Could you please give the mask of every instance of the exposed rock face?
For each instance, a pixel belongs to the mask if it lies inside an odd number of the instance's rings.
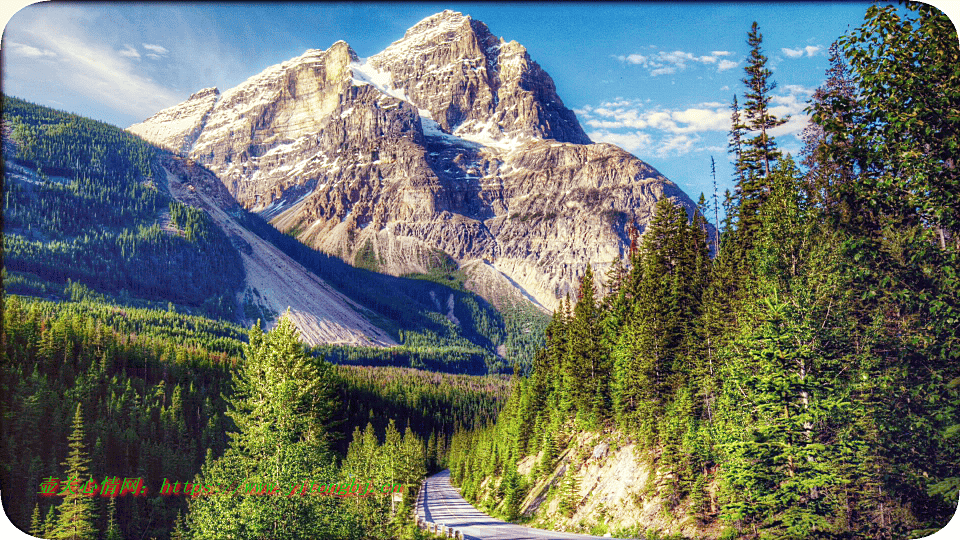
[[[310,346],[325,343],[376,346],[388,346],[397,344],[388,334],[370,321],[368,312],[269,243],[240,225],[229,215],[237,204],[216,177],[187,160],[176,158],[164,158],[163,165],[166,175],[166,186],[172,195],[181,202],[205,210],[217,226],[221,228],[240,253],[245,272],[245,290],[240,292],[238,300],[243,303],[245,297],[257,299],[259,304],[278,315],[286,313],[299,330],[301,339]],[[276,325],[277,319],[263,320],[265,331]],[[256,317],[244,321],[244,326],[251,326],[257,322]]]
[[[268,217],[281,230],[294,231],[303,242],[352,261],[360,254],[378,262],[379,270],[395,274],[425,271],[440,249],[468,268],[488,273],[492,268],[546,309],[553,309],[565,294],[573,291],[588,262],[601,270],[629,247],[627,229],[631,222],[643,230],[658,199],[669,196],[692,212],[694,204],[682,191],[646,163],[610,144],[591,144],[572,111],[564,106],[550,77],[529,57],[523,46],[494,37],[483,23],[449,10],[421,21],[382,53],[361,60],[345,42],[337,42],[325,51],[315,50],[271,68],[221,95],[209,88],[129,129],[149,140],[187,154],[215,171],[239,203]]]

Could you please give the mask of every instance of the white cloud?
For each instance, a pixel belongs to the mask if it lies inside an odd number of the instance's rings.
[[[139,52],[130,45],[125,45],[123,50],[119,51],[118,50],[118,54],[124,57],[133,58],[140,58]]]
[[[729,104],[716,101],[702,102],[691,106],[675,108],[649,107],[640,100],[631,100],[619,97],[595,106],[586,106],[576,111],[584,126],[592,130],[589,134],[591,140],[615,144],[633,153],[663,158],[668,157],[679,157],[696,151],[723,152],[727,149],[715,143],[717,136],[725,136],[730,127],[730,115]],[[785,85],[778,94],[771,96],[770,112],[779,118],[789,118],[785,124],[770,131],[772,135],[785,138],[779,142],[781,148],[794,147],[799,143],[799,135],[808,124],[809,118],[803,111],[814,89],[799,85]],[[704,141],[711,141],[711,145],[706,147]]]
[[[677,68],[672,66],[665,66],[661,67],[658,67],[650,71],[650,76],[656,76],[666,74],[673,74],[677,72]]]
[[[17,55],[28,58],[53,58],[57,56],[54,52],[24,44],[12,42],[7,45],[11,53]]]
[[[621,61],[624,61],[632,64],[645,65],[648,61],[648,57],[638,54],[633,54],[625,56],[621,55],[616,57]]]
[[[608,130],[628,128],[633,129],[655,129],[673,134],[681,134],[708,131],[724,131],[728,129],[729,115],[726,104],[715,102],[700,103],[695,106],[676,110],[658,108],[646,110],[641,103],[635,101],[620,100],[604,103],[595,108],[589,107],[576,111],[588,127]]]
[[[159,45],[150,44],[142,43],[143,48],[153,52],[159,55],[166,55],[169,51],[165,48]]]
[[[793,49],[787,48],[781,48],[781,51],[790,58],[799,58],[805,55],[811,57],[817,54],[824,49],[822,46],[818,46],[809,45],[802,48]]]
[[[729,69],[728,64],[736,67],[737,63],[719,59],[718,57],[733,54],[727,51],[714,51],[709,55],[699,56],[689,52],[678,50],[674,51],[662,51],[649,55],[636,53],[628,55],[620,55],[614,56],[622,62],[641,66],[649,70],[650,76],[655,76],[667,74],[673,74],[686,69],[691,65],[697,64],[710,65],[718,64],[718,71]]]
[[[635,154],[644,153],[651,148],[652,138],[649,134],[642,132],[620,133],[615,133],[604,130],[592,132],[588,134],[590,139],[596,142],[606,142],[617,146]]]
[[[799,136],[809,123],[810,118],[804,111],[808,100],[813,93],[814,89],[798,85],[786,85],[783,89],[787,91],[787,95],[775,95],[771,97],[772,106],[769,111],[779,118],[785,118],[789,115],[790,117],[786,123],[771,130],[771,134],[778,137],[788,135]]]
[[[733,61],[722,59],[724,60],[720,60],[717,70],[720,72],[728,70],[737,67],[739,63]]]
[[[659,146],[655,151],[655,156],[659,157],[682,156],[692,151],[694,144],[700,141],[700,136],[684,134],[671,136]]]

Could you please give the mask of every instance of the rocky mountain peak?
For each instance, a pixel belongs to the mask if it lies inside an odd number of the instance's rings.
[[[211,87],[204,89],[200,90],[192,94],[188,99],[188,101],[202,99],[210,96],[218,97],[220,93],[217,87]]]
[[[573,113],[563,105],[552,80],[529,56],[525,48],[514,41],[508,43],[492,34],[485,24],[460,13],[447,10],[424,19],[406,32],[405,36],[365,62],[370,69],[383,74],[390,87],[399,90],[419,109],[426,111],[443,132],[483,144],[534,138],[586,144],[590,142]]]
[[[610,144],[592,144],[572,111],[565,107],[550,76],[533,60],[523,45],[497,37],[481,22],[452,10],[422,20],[382,52],[362,59],[341,40],[324,50],[312,49],[295,58],[269,68],[222,94],[209,88],[129,129],[150,140],[179,150],[213,170],[236,200],[307,244],[366,267],[398,275],[412,272],[427,273],[439,259],[455,261],[470,271],[475,287],[499,298],[504,290],[516,290],[549,310],[574,286],[589,261],[598,272],[629,248],[628,229],[648,224],[657,200],[668,196],[693,211],[693,201],[652,167]]]

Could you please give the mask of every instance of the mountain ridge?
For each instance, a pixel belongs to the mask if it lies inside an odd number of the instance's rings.
[[[692,216],[696,206],[684,192],[649,165],[610,143],[591,143],[573,113],[564,106],[551,79],[518,43],[496,38],[482,22],[449,10],[422,20],[380,53],[362,59],[342,40],[324,50],[315,49],[271,67],[224,92],[208,88],[128,129],[156,143],[180,151],[214,171],[239,203],[310,246],[356,264],[362,258],[388,274],[428,273],[436,251],[443,252],[465,268],[485,269],[479,280],[488,279],[491,266],[518,291],[517,298],[531,297],[545,311],[553,310],[567,293],[573,293],[588,263],[601,270],[628,251],[632,226],[642,232],[652,217],[654,203],[665,196],[677,201]]]

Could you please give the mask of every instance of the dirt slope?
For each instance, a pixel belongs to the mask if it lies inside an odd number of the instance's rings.
[[[253,298],[261,307],[263,313],[274,315],[263,322],[265,330],[276,324],[276,316],[289,310],[290,317],[300,331],[302,341],[311,345],[323,343],[386,346],[398,344],[387,333],[372,323],[365,314],[366,310],[342,295],[328,284],[270,244],[237,223],[224,209],[236,204],[215,177],[186,161],[175,158],[165,162],[169,192],[179,201],[205,210],[239,250],[246,275],[246,288],[240,299]],[[246,320],[247,325],[256,321]]]

